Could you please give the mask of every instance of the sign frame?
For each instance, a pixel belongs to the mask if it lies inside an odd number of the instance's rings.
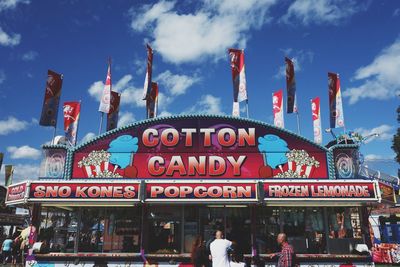
[[[26,203],[29,196],[30,182],[31,181],[29,181],[19,182],[21,183],[12,184],[7,187],[5,202],[6,205],[25,204]],[[23,193],[23,197],[16,200],[7,200],[9,199],[10,191],[11,190],[14,188],[20,187],[18,186],[23,186],[23,191],[20,192],[20,194]]]
[[[255,204],[260,202],[260,183],[255,180],[222,180],[224,181],[216,180],[208,180],[208,179],[196,181],[192,180],[156,180],[153,179],[145,181],[145,185],[143,187],[143,202],[146,203],[199,203],[199,202],[207,204],[210,203],[234,203]],[[221,198],[193,198],[189,199],[187,198],[183,199],[179,198],[156,198],[152,199],[147,197],[148,188],[154,185],[177,185],[175,186],[184,185],[192,185],[190,184],[202,186],[211,185],[215,184],[220,186],[236,184],[254,186],[254,198],[250,199],[235,199],[229,198],[225,199]],[[253,195],[253,189],[252,192]]]
[[[33,203],[44,203],[42,204],[51,203],[68,203],[70,204],[76,202],[77,205],[82,205],[85,203],[105,203],[109,202],[116,203],[124,203],[128,204],[139,203],[141,200],[141,182],[136,180],[111,181],[97,180],[89,180],[85,179],[87,180],[73,181],[64,180],[58,181],[32,181],[27,194],[28,202]],[[66,198],[31,198],[30,196],[32,188],[32,184],[45,185],[56,185],[61,186],[67,184],[75,185],[79,184],[84,185],[91,185],[96,184],[96,186],[109,185],[115,186],[120,185],[118,184],[127,186],[129,185],[136,186],[137,190],[135,192],[136,194],[134,198],[126,199],[121,198],[117,199],[107,198],[98,198],[94,199],[86,198],[72,198],[74,197]]]
[[[298,179],[294,180],[270,179],[268,180],[263,180],[263,201],[267,204],[277,202],[286,202],[301,201],[305,202],[322,201],[328,201],[334,203],[342,203],[346,201],[352,201],[352,205],[356,202],[381,202],[381,195],[378,189],[378,185],[377,181],[352,179],[350,180],[339,180],[341,179],[333,180],[316,180],[314,179],[310,180]],[[344,198],[322,197],[266,197],[266,187],[272,184],[279,184],[284,183],[290,185],[300,184],[305,184],[308,186],[315,184],[315,185],[334,184],[342,185],[351,184],[360,184],[358,185],[366,184],[371,185],[372,183],[373,188],[374,196],[362,198],[342,197]]]

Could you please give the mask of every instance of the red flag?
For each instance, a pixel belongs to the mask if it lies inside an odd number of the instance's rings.
[[[283,90],[281,89],[273,93],[273,99],[272,97],[273,105],[274,125],[278,127],[284,128],[284,124],[283,107]]]
[[[321,125],[320,106],[320,99],[321,98],[317,97],[311,100],[312,115],[313,123],[314,138],[314,142],[320,144],[322,143],[322,130]]]
[[[243,50],[233,49],[229,49],[229,53],[232,73],[233,87],[233,93],[234,102],[241,102],[248,99],[247,96],[246,80],[245,73],[244,52]]]
[[[294,67],[293,61],[286,57],[285,56],[286,68],[286,79],[287,99],[287,113],[292,113],[297,111],[297,107],[295,107],[296,103],[296,85]]]
[[[80,113],[80,102],[65,102],[63,107],[64,115],[64,130],[66,138],[73,146],[75,146],[77,139],[77,132]]]
[[[110,111],[110,106],[111,82],[111,64],[109,64],[108,67],[107,75],[103,92],[102,93],[101,101],[100,102],[99,111],[105,113],[109,113]]]
[[[147,117],[149,118],[153,118],[157,116],[157,112],[158,96],[159,90],[158,88],[158,84],[154,82],[152,82],[152,86],[150,94],[147,100],[146,99]]]
[[[120,100],[121,94],[113,91],[111,91],[111,103],[110,110],[107,116],[107,131],[109,131],[116,128],[118,124],[119,110]]]
[[[333,128],[344,127],[344,116],[343,111],[341,94],[340,83],[339,75],[335,73],[328,73],[328,79],[329,97],[330,119],[330,128]]]
[[[63,75],[50,70],[48,70],[48,76],[46,84],[46,87],[42,111],[39,124],[43,126],[51,126],[56,127],[57,123],[57,119],[59,106],[59,101],[61,94]]]
[[[144,84],[143,95],[143,100],[147,100],[148,96],[149,97],[152,87],[152,69],[153,55],[153,51],[149,44],[146,45],[147,49],[147,67],[145,80]]]

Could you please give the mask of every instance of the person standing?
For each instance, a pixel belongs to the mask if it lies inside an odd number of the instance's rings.
[[[208,261],[208,259],[206,249],[203,238],[201,235],[198,235],[195,240],[195,241],[192,246],[192,251],[191,256],[194,267],[207,267]]]
[[[5,264],[9,262],[10,261],[12,248],[13,241],[10,236],[6,236],[8,237],[3,241],[1,249],[2,253],[3,260],[3,264]]]
[[[215,235],[215,240],[210,244],[210,248],[212,264],[213,267],[230,267],[230,264],[228,254],[228,249],[232,246],[232,242],[228,240],[223,238],[223,232],[218,230]]]
[[[296,266],[295,263],[295,255],[293,247],[288,243],[286,234],[284,233],[279,233],[277,237],[277,242],[280,247],[281,247],[281,251],[279,253],[271,254],[271,258],[275,256],[279,257],[278,258],[278,262],[277,267],[292,267]]]

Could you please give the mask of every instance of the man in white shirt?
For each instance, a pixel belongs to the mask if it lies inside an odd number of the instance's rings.
[[[228,256],[228,249],[232,246],[232,242],[228,240],[223,238],[223,232],[218,230],[215,235],[215,240],[210,244],[210,248],[212,264],[213,267],[230,267],[230,264]]]

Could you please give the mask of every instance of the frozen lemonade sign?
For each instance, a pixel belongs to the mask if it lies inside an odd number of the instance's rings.
[[[243,178],[253,179],[266,178],[327,178],[326,151],[310,142],[298,138],[274,127],[247,121],[223,118],[192,117],[183,117],[178,120],[174,119],[165,119],[162,123],[158,120],[150,124],[133,126],[77,149],[74,156],[73,178],[140,178],[144,179],[153,178],[222,178],[226,179]]]

